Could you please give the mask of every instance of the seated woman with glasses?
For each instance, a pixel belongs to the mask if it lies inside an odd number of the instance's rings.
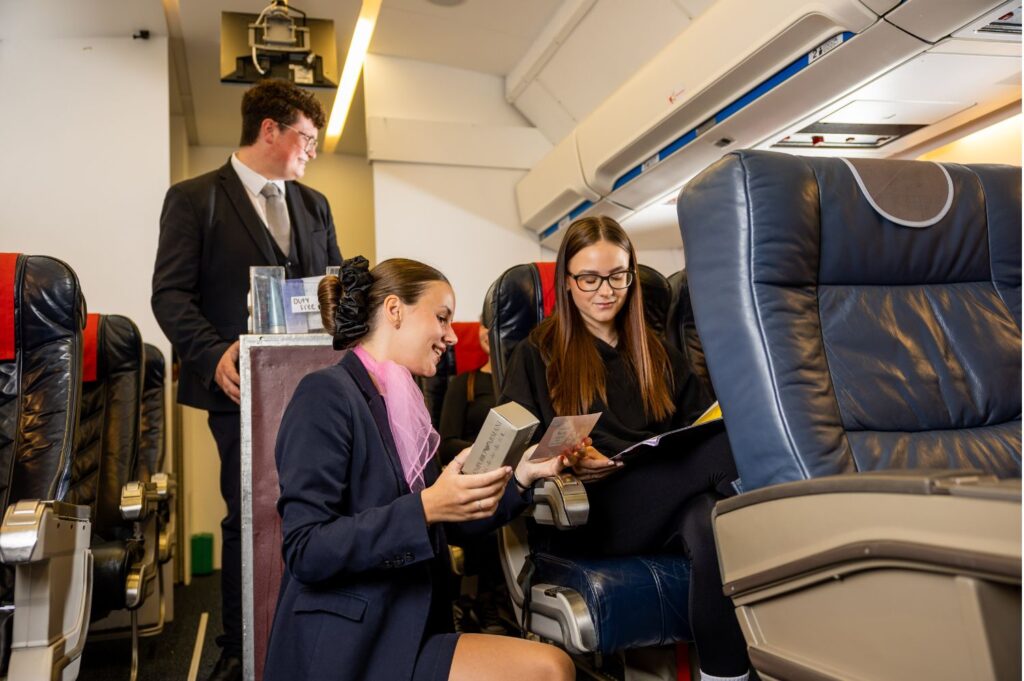
[[[733,493],[731,483],[738,477],[725,434],[720,430],[695,442],[687,451],[665,451],[665,447],[624,466],[609,458],[628,446],[692,422],[709,404],[679,350],[663,344],[646,323],[634,249],[624,230],[609,217],[579,219],[567,229],[556,259],[556,310],[513,350],[499,402],[516,401],[540,419],[540,434],[555,416],[603,412],[591,434],[592,444],[572,466],[586,486],[590,509],[587,525],[564,533],[538,525],[531,527],[531,545],[550,553],[583,556],[619,556],[681,551],[691,560],[690,621],[700,658],[702,679],[746,679],[749,668],[746,646],[729,599],[723,595],[710,515],[716,501]]]

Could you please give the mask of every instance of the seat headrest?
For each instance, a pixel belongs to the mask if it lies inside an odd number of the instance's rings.
[[[452,327],[459,341],[454,345],[455,363],[455,373],[460,374],[475,370],[484,366],[488,360],[488,356],[480,343],[479,332],[480,322],[453,322]]]
[[[662,338],[665,334],[669,308],[671,303],[672,293],[670,285],[666,277],[658,271],[646,265],[638,264],[638,276],[642,291],[644,305],[645,319],[648,325]]]
[[[101,320],[101,315],[97,313],[91,313],[87,315],[83,339],[83,347],[82,380],[87,383],[96,381],[98,377],[98,355],[99,331]]]
[[[729,153],[688,183],[677,200],[694,314],[745,489],[805,478],[891,468],[974,468],[1000,476],[1021,475],[1021,170],[1015,167],[802,157],[763,151]]]
[[[15,323],[15,303],[16,293],[15,286],[17,263],[20,254],[12,253],[0,253],[0,361],[10,361],[14,359],[16,354]]]
[[[487,304],[493,315],[493,323],[490,329],[490,336],[492,371],[498,386],[502,384],[507,363],[515,346],[529,335],[530,331],[541,321],[553,312],[555,304],[555,262],[520,264],[506,270],[489,289]]]
[[[954,191],[952,179],[944,167],[936,163],[896,160],[844,158],[840,160],[847,165],[864,197],[874,210],[882,217],[898,225],[916,228],[930,227],[944,218],[953,203]]]

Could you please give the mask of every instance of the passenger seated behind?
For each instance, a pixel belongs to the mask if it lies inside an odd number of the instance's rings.
[[[493,386],[490,359],[483,366],[472,371],[459,374],[451,381],[445,394],[441,415],[439,459],[446,464],[465,448],[471,446],[479,433],[490,409],[496,405],[496,393]],[[497,533],[491,533],[468,542],[463,546],[467,575],[477,574],[476,599],[464,594],[458,596],[454,611],[456,629],[460,631],[472,630],[475,625],[488,634],[506,634],[507,630],[499,614],[499,604],[507,601],[498,552]],[[490,354],[488,334],[491,323],[486,304],[480,318],[479,335],[480,346],[486,354]]]
[[[441,473],[434,458],[438,440],[413,375],[431,376],[445,347],[457,341],[451,326],[455,298],[446,277],[433,268],[413,260],[391,259],[369,271],[365,258],[345,260],[339,277],[325,276],[319,287],[322,319],[338,350],[352,348],[337,365],[309,374],[299,384],[281,422],[275,453],[282,492],[277,506],[282,517],[284,574],[269,643],[264,678],[268,681],[297,679],[507,681],[538,678],[561,681],[575,678],[571,659],[555,647],[520,639],[453,632],[447,587],[447,539],[489,532],[522,511],[533,500],[528,488],[539,478],[557,474],[565,460],[560,457],[541,464],[524,461],[514,472],[508,467],[478,475],[460,474],[464,451]]]
[[[538,525],[531,526],[531,544],[545,552],[584,556],[622,556],[681,551],[691,560],[690,623],[700,658],[702,679],[729,678],[746,679],[749,667],[745,643],[730,600],[723,595],[710,516],[716,500],[733,493],[730,483],[738,477],[724,431],[699,439],[689,451],[653,451],[625,467],[608,459],[632,444],[692,422],[708,405],[695,376],[689,373],[684,357],[676,349],[662,344],[645,323],[635,252],[624,230],[610,217],[581,218],[568,228],[556,258],[556,309],[512,353],[499,402],[517,401],[540,419],[540,434],[555,416],[603,412],[591,434],[593,443],[572,467],[586,486],[590,509],[587,525],[564,533]]]

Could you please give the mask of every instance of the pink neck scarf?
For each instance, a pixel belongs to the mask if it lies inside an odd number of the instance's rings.
[[[408,369],[390,360],[378,362],[360,345],[353,350],[377,385],[384,399],[390,428],[398,453],[406,482],[414,493],[424,489],[424,469],[437,450],[440,440],[439,434],[433,429],[423,396]]]

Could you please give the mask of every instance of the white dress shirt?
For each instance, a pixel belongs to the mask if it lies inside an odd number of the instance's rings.
[[[258,215],[267,226],[266,209],[266,198],[260,193],[267,182],[272,182],[278,186],[282,197],[286,197],[285,188],[285,182],[281,180],[269,180],[247,166],[237,158],[237,154],[232,154],[230,161],[233,168],[239,177]],[[288,216],[289,226],[290,230],[290,216]]]

